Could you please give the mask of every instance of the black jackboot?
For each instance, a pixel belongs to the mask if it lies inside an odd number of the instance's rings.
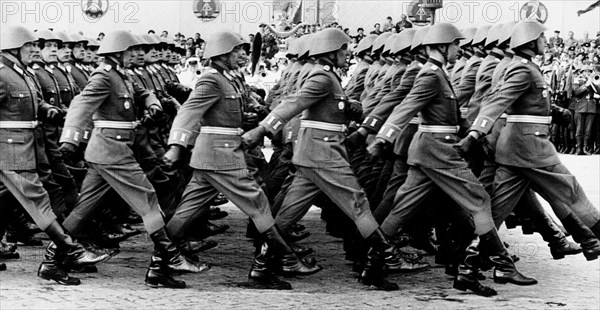
[[[282,281],[272,273],[272,269],[269,265],[268,248],[269,250],[267,243],[263,243],[261,246],[257,247],[254,260],[248,276],[249,280],[249,285],[254,288],[263,289],[286,290],[292,290],[290,282]]]
[[[482,285],[479,281],[477,275],[479,274],[478,265],[480,260],[479,255],[479,237],[475,237],[466,249],[465,257],[458,268],[458,273],[455,278],[453,285],[454,288],[463,291],[470,290],[478,295],[488,297],[496,295],[498,294],[493,288]]]
[[[574,214],[569,214],[565,219],[561,219],[566,230],[570,232],[574,240],[580,244],[583,250],[584,255],[588,261],[595,260],[600,254],[600,241],[592,231],[592,230],[583,224],[578,217]],[[599,224],[596,224],[592,229],[598,229]]]
[[[261,236],[267,244],[271,251],[270,253],[277,259],[278,257],[281,261],[282,267],[282,273],[286,275],[308,275],[313,274],[321,270],[323,268],[318,265],[309,266],[299,259],[297,255],[293,250],[286,242],[283,238],[275,224],[271,228],[264,232]]]
[[[518,271],[514,263],[500,239],[495,228],[490,231],[480,236],[481,244],[480,250],[488,257],[495,267],[494,272],[494,282],[499,283],[512,283],[518,285],[532,285],[537,284],[537,280],[533,278],[525,276]]]
[[[63,260],[59,262],[68,267],[82,266],[87,265],[92,265],[106,261],[111,257],[107,254],[98,254],[88,251],[80,244],[73,240],[73,238],[65,232],[64,228],[56,221],[55,221],[44,231],[52,241],[49,245],[47,249],[48,252],[57,252]]]
[[[548,242],[548,244],[552,257],[556,260],[564,258],[567,255],[574,255],[582,252],[581,247],[577,244],[569,241],[564,234],[547,213],[542,209],[540,214],[533,214],[531,219],[535,227],[542,237],[544,241]]]
[[[61,263],[64,258],[64,254],[57,251],[56,247],[52,248],[48,247],[46,252],[44,256],[44,261],[40,264],[37,275],[41,278],[47,280],[52,280],[62,285],[78,285],[82,282],[78,278],[72,277],[68,275]]]
[[[169,236],[165,226],[150,235],[151,238],[154,243],[155,247],[158,252],[157,254],[162,260],[164,265],[171,271],[183,273],[200,273],[211,268],[206,264],[196,264],[188,260],[175,245]]]
[[[159,255],[152,255],[151,259],[151,263],[147,271],[146,275],[145,282],[148,286],[156,288],[162,286],[169,288],[185,288],[187,284],[183,281],[176,280],[169,275],[166,265],[162,259]]]

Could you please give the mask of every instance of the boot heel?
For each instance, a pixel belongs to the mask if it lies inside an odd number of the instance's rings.
[[[559,260],[564,258],[566,256],[562,254],[556,254],[552,253],[552,256],[554,260]]]
[[[467,291],[468,287],[468,285],[462,282],[455,280],[453,284],[453,288],[462,291]]]
[[[584,252],[584,255],[587,261],[592,261],[597,259],[598,257],[598,255],[594,253],[586,254]]]
[[[509,282],[505,279],[499,278],[494,277],[494,281],[495,283],[504,284],[508,283]]]

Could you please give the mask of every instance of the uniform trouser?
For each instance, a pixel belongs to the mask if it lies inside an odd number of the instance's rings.
[[[583,141],[586,145],[591,142],[590,139],[591,138],[594,121],[596,115],[592,113],[575,113],[576,131],[576,138],[583,138]]]
[[[271,166],[270,173],[270,181],[267,187],[267,191],[266,193],[270,201],[274,202],[282,189],[285,183],[285,181],[290,174],[293,169],[293,165],[291,161],[293,154],[293,147],[291,143],[286,143],[281,149],[279,153],[279,157],[275,159],[276,153],[273,153],[269,166]],[[274,210],[274,215],[278,212]]]
[[[167,227],[174,240],[182,240],[190,226],[200,217],[205,213],[210,206],[210,202],[217,196],[219,192],[221,193],[249,217],[254,223],[259,233],[263,233],[275,224],[266,195],[250,174],[247,169],[238,169],[236,170],[215,171],[205,170],[194,170],[192,178],[185,190],[180,204],[177,208],[174,215],[168,223]]]
[[[283,232],[287,233],[292,225],[298,221],[308,212],[315,198],[322,192],[326,195],[349,217],[353,220],[362,236],[366,238],[372,234],[379,226],[373,217],[365,193],[360,186],[350,167],[326,168],[313,168],[296,166],[297,172],[286,196],[282,206],[277,215],[276,222]]]
[[[494,228],[491,212],[490,198],[482,185],[469,168],[458,168],[440,169],[417,166],[410,166],[406,182],[401,186],[396,195],[393,209],[381,226],[384,232],[390,236],[395,235],[400,228],[422,211],[420,207],[425,199],[438,188],[447,194],[457,204],[471,214],[475,227],[475,233],[479,235],[485,234]]]
[[[392,175],[389,181],[380,203],[373,212],[374,216],[378,223],[382,223],[391,211],[394,205],[394,200],[399,188],[404,184],[408,175],[409,166],[406,161],[406,157],[397,156],[396,160],[394,162]]]
[[[89,163],[89,169],[82,185],[81,193],[75,208],[63,224],[65,228],[76,236],[80,234],[85,229],[87,222],[93,215],[100,205],[100,201],[111,188],[115,190],[124,201],[137,213],[141,216],[147,231],[151,234],[164,227],[165,225],[155,192],[151,184],[148,180],[145,174],[137,163],[120,164],[114,165]]]
[[[6,196],[11,194],[17,199],[40,229],[44,230],[57,219],[51,208],[49,195],[42,185],[36,172],[34,171],[20,171],[0,170],[0,202],[5,200]]]
[[[61,186],[64,197],[64,201],[66,206],[69,210],[73,209],[77,201],[77,197],[78,195],[75,180],[69,171],[58,148],[58,143],[60,135],[60,131],[58,127],[48,124],[44,124],[45,145],[45,149],[52,173],[53,179]]]
[[[529,187],[548,201],[559,219],[565,219],[572,211],[587,227],[593,227],[600,219],[600,213],[592,204],[576,179],[563,164],[541,168],[525,168],[500,165],[496,173],[494,189],[492,196],[493,216],[496,223],[501,223],[510,214],[520,198]]]

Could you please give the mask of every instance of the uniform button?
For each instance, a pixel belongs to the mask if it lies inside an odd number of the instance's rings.
[[[535,132],[535,135],[538,136],[541,134],[539,132]]]
[[[118,135],[115,137],[119,140],[122,138],[120,137],[122,136]]]
[[[330,139],[328,137],[323,137],[325,138],[322,140],[327,141]]]
[[[225,147],[229,147],[229,144],[227,143],[224,144]]]
[[[8,139],[7,141],[8,143],[12,143],[13,141],[13,139]]]
[[[448,140],[450,139],[450,136],[445,136],[445,139]]]
[[[19,94],[19,97],[22,98],[25,96],[23,94]]]

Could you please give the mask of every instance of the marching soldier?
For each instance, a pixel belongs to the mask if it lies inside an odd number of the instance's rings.
[[[422,44],[428,47],[429,60],[419,73],[412,89],[399,107],[399,119],[397,123],[384,126],[378,135],[377,141],[383,142],[382,136],[396,135],[404,129],[413,117],[419,112],[420,118],[419,130],[412,141],[408,161],[410,166],[407,180],[399,189],[394,202],[395,207],[382,224],[382,230],[387,234],[392,236],[415,215],[427,194],[437,188],[443,191],[472,215],[477,236],[468,248],[466,258],[459,267],[459,273],[454,280],[454,287],[461,290],[469,289],[480,295],[487,296],[495,295],[496,291],[480,284],[476,277],[478,265],[473,262],[478,254],[479,237],[481,241],[481,250],[487,252],[492,257],[496,267],[494,278],[496,282],[509,282],[521,285],[530,285],[538,282],[534,279],[525,277],[518,271],[499,238],[491,216],[490,198],[483,187],[468,168],[466,163],[452,147],[455,142],[460,128],[466,129],[469,123],[460,117],[457,99],[447,76],[443,69],[446,63],[455,61],[459,49],[458,45],[463,36],[452,24],[438,23],[431,27]]]
[[[70,73],[73,79],[77,85],[79,89],[83,89],[86,85],[89,78],[90,73],[85,69],[84,64],[87,48],[88,40],[82,36],[76,33],[70,35],[73,42],[69,44],[71,51],[71,55],[70,59],[66,62],[64,64],[67,72]]]
[[[244,43],[238,34],[223,30],[214,35],[207,43],[204,56],[211,60],[211,68],[200,77],[193,92],[187,102],[183,104],[173,124],[168,143],[171,147],[165,156],[165,162],[171,165],[180,161],[183,150],[194,143],[190,164],[194,169],[192,179],[186,188],[182,200],[168,226],[176,240],[182,240],[196,218],[195,214],[201,214],[204,208],[209,208],[208,203],[221,192],[251,218],[265,243],[258,246],[254,262],[249,274],[249,280],[258,287],[269,289],[291,289],[291,284],[278,279],[273,275],[267,259],[271,253],[281,258],[283,271],[292,274],[310,274],[320,271],[320,266],[305,266],[282,238],[271,214],[267,197],[247,171],[241,143],[242,111],[241,93],[236,88],[235,82],[229,72],[237,69],[241,47]]]
[[[538,22],[520,22],[513,28],[510,45],[515,54],[505,73],[503,82],[487,99],[491,104],[483,104],[481,111],[471,127],[467,136],[455,146],[463,154],[468,153],[474,142],[482,135],[489,133],[497,119],[505,112],[507,113],[507,124],[501,131],[497,141],[495,160],[499,165],[494,181],[495,185],[492,196],[492,209],[495,223],[501,223],[512,210],[527,188],[531,187],[549,202],[558,217],[577,242],[581,243],[585,257],[589,260],[596,259],[600,254],[600,244],[597,238],[600,234],[600,214],[588,199],[575,178],[560,161],[555,148],[549,140],[549,126],[552,120],[563,119],[568,116],[563,109],[551,109],[546,82],[537,66],[530,61],[536,55],[541,55],[546,47],[546,39],[543,33],[547,28]]]
[[[356,57],[360,59],[352,74],[352,78],[346,87],[345,91],[349,99],[359,101],[365,87],[365,81],[366,75],[370,67],[373,63],[373,59],[370,56],[374,42],[378,35],[370,34],[361,40],[355,50]]]
[[[461,57],[456,62],[453,67],[450,75],[451,83],[454,89],[455,89],[459,86],[463,72],[467,62],[473,55],[473,50],[471,46],[474,36],[478,29],[474,27],[463,29],[462,33],[465,38],[460,41],[460,47],[462,51]]]
[[[364,89],[360,97],[361,102],[367,96],[371,89],[374,85],[381,68],[387,62],[380,57],[384,47],[386,40],[392,33],[384,33],[376,36],[378,37],[373,41],[373,46],[371,50],[370,57],[372,58],[373,62],[369,68],[365,76]]]
[[[485,41],[488,32],[491,26],[486,25],[477,29],[474,35],[471,47],[473,50],[473,54],[466,63],[459,83],[456,89],[457,100],[460,106],[461,116],[466,119],[467,113],[467,107],[469,102],[475,91],[476,83],[476,76],[482,61],[486,55],[484,49]]]
[[[334,73],[333,67],[345,67],[348,52],[347,45],[351,40],[342,30],[330,28],[315,34],[310,50],[311,56],[317,59],[317,63],[296,96],[287,98],[269,114],[259,127],[245,134],[242,139],[250,146],[256,145],[267,134],[275,134],[282,130],[282,125],[298,114],[302,112],[297,145],[293,160],[297,171],[276,220],[284,233],[307,212],[314,199],[319,193],[323,192],[354,221],[360,233],[372,248],[369,252],[367,265],[361,276],[361,281],[367,285],[372,285],[382,290],[398,290],[398,286],[385,280],[384,265],[393,268],[405,264],[392,245],[388,242],[371,213],[365,192],[360,187],[350,167],[348,156],[344,143],[347,120],[355,117],[357,111],[352,111],[342,88],[339,77]],[[421,269],[427,266],[417,266]]]
[[[61,139],[61,150],[67,158],[74,153],[88,122],[93,119],[94,128],[85,153],[85,158],[89,166],[76,207],[63,224],[73,234],[81,233],[93,213],[98,206],[98,201],[111,187],[140,215],[156,249],[146,276],[146,284],[155,287],[160,285],[173,288],[185,288],[185,282],[175,280],[168,275],[170,270],[181,272],[201,272],[210,268],[205,265],[196,265],[188,261],[173,243],[166,228],[155,192],[135,158],[132,150],[137,122],[138,109],[148,109],[150,116],[156,117],[162,110],[156,97],[130,80],[124,70],[137,56],[131,47],[140,43],[128,31],[114,31],[103,39],[98,53],[105,57],[104,63],[93,72],[87,85],[81,94],[77,96],[69,110]],[[139,102],[145,106],[137,106]]]
[[[109,255],[96,255],[87,251],[67,234],[52,211],[48,194],[40,182],[36,172],[37,156],[34,144],[34,130],[38,123],[37,115],[43,116],[42,120],[55,121],[61,117],[61,110],[42,101],[34,80],[26,71],[32,60],[32,45],[37,39],[33,32],[21,26],[5,27],[1,34],[0,48],[2,52],[0,67],[0,149],[0,201],[8,194],[14,195],[40,228],[53,240],[48,247],[42,263],[38,271],[38,276],[44,279],[53,280],[64,285],[79,285],[81,280],[69,276],[64,269],[78,266],[91,265],[107,260]]]

